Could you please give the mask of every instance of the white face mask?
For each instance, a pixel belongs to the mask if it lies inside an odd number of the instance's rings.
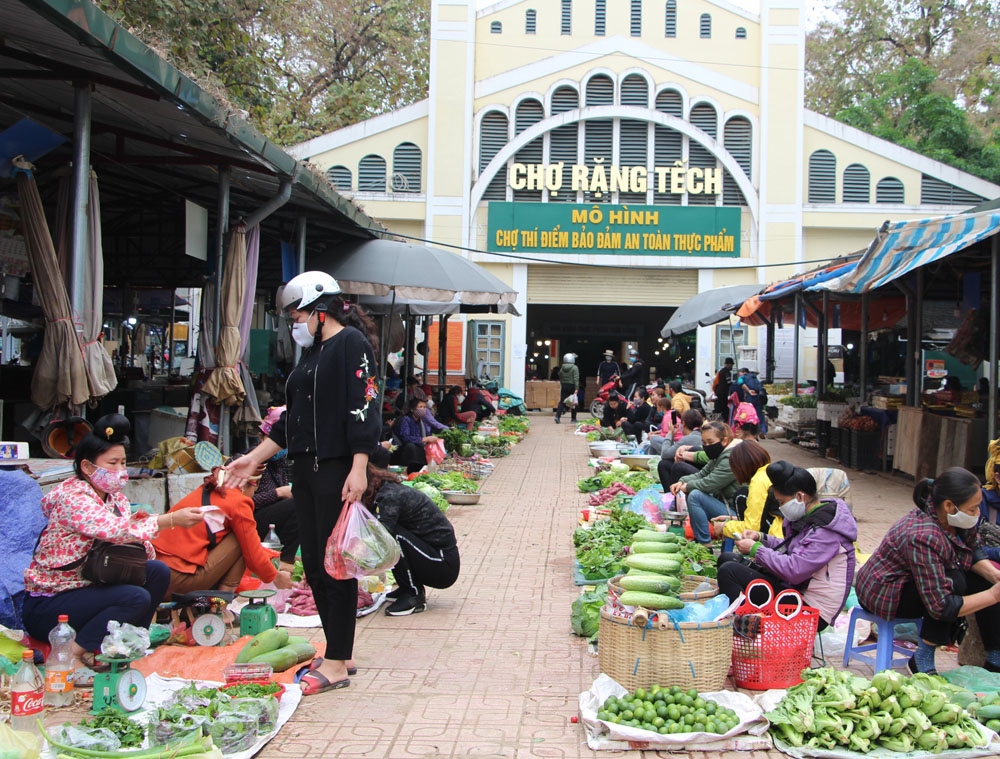
[[[959,529],[969,529],[976,526],[979,520],[979,515],[973,515],[959,509],[955,514],[947,514],[947,520],[948,524]]]
[[[465,401],[466,396],[463,394],[458,394],[457,399],[458,403],[460,404]]]
[[[802,500],[795,498],[778,507],[785,519],[792,521],[796,521],[802,519],[806,513],[806,505]]]
[[[297,322],[292,324],[291,333],[293,340],[300,346],[304,348],[311,347],[314,343],[314,337],[309,328],[309,319],[304,322]]]

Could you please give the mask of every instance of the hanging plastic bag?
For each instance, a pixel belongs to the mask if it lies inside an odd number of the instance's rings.
[[[563,404],[568,408],[572,409],[575,408],[579,405],[578,394],[577,392],[573,392],[573,393],[569,395],[563,400]]]
[[[343,580],[379,574],[393,568],[402,554],[395,539],[360,502],[356,501],[345,505],[326,546],[324,565],[328,574],[335,579]]]
[[[425,455],[427,463],[440,464],[444,461],[446,454],[444,443],[441,439],[436,439],[425,444]]]

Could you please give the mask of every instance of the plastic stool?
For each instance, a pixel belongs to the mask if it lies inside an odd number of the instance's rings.
[[[875,673],[905,664],[914,653],[910,650],[894,644],[895,625],[911,623],[916,625],[919,633],[922,619],[899,618],[888,620],[880,618],[858,606],[851,609],[847,631],[847,639],[843,662],[845,669],[852,658],[865,662],[873,666]],[[876,644],[853,645],[855,625],[858,620],[865,620],[878,625],[878,635]],[[896,654],[906,658],[901,662],[896,658]],[[875,654],[867,653],[875,649]]]

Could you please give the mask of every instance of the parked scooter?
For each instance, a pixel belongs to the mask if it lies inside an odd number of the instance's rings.
[[[610,381],[601,387],[598,391],[596,396],[592,401],[590,405],[590,412],[593,417],[600,418],[603,416],[605,404],[611,392],[615,390],[619,383],[619,378],[617,375],[612,377]]]

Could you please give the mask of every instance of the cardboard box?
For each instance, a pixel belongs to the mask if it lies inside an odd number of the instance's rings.
[[[525,392],[524,403],[526,408],[547,410],[556,408],[560,402],[560,383],[555,381],[526,381],[525,386]]]

